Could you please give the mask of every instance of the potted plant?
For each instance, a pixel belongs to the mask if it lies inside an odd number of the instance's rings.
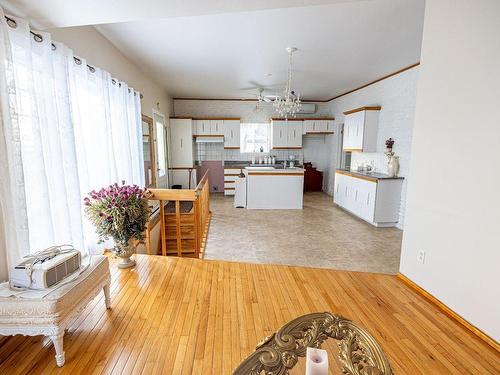
[[[150,209],[148,205],[147,198],[149,193],[147,189],[142,189],[136,185],[124,185],[120,186],[116,183],[106,188],[90,192],[88,196],[84,198],[85,212],[87,216],[96,228],[100,243],[111,238],[114,240],[115,246],[112,250],[114,254],[122,259],[118,266],[120,268],[127,268],[135,265],[135,261],[129,257],[136,252],[137,245],[144,242],[144,233],[150,214]]]

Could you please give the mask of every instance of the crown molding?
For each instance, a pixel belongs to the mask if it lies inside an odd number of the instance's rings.
[[[335,96],[329,99],[308,99],[300,100],[304,103],[327,103],[334,100],[369,86],[399,74],[416,67],[420,65],[420,61],[409,66],[400,69],[394,72],[367,83],[363,85],[343,93]],[[249,102],[257,102],[259,99],[251,98],[200,98],[178,97],[174,97],[173,100],[181,100],[204,101],[226,101]]]

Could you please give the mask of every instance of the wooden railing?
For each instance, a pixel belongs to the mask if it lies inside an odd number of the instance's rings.
[[[196,193],[198,199],[194,203],[195,220],[197,220],[197,229],[200,253],[204,251],[208,234],[210,220],[211,216],[210,209],[209,192],[210,194],[208,175],[208,169],[195,189]]]
[[[203,253],[206,243],[210,219],[209,191],[208,170],[195,189],[149,189],[152,194],[149,199],[159,201],[159,216],[153,218],[147,230],[146,241],[146,248],[148,254],[172,255],[194,257],[199,258]],[[152,228],[160,221],[160,234],[161,252],[158,248],[154,253],[150,246]],[[173,204],[175,210],[171,210]]]

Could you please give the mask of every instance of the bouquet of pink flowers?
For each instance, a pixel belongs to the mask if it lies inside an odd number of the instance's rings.
[[[386,140],[385,143],[387,149],[392,149],[394,144],[394,140],[391,138],[390,138]]]
[[[94,224],[101,243],[112,236],[118,248],[126,247],[132,238],[142,242],[144,241],[144,233],[150,214],[150,209],[148,205],[147,198],[149,191],[141,188],[136,185],[121,185],[115,184],[105,188],[90,192],[88,196],[84,198],[85,212],[90,221]]]

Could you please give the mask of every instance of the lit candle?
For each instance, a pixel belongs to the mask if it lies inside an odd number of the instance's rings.
[[[306,375],[328,375],[328,356],[326,351],[321,349],[312,348],[308,347],[306,351]]]

